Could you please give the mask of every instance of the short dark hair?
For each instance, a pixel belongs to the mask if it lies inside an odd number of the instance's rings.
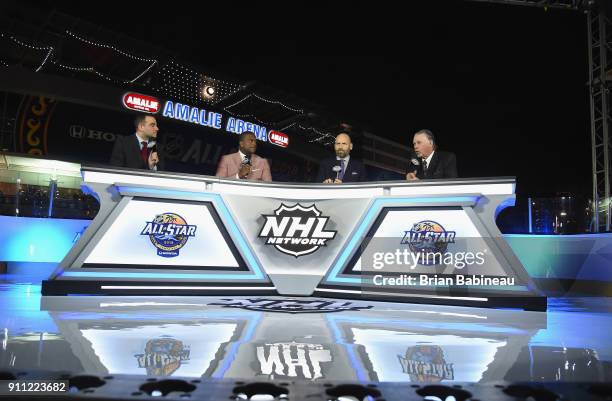
[[[138,130],[139,125],[145,123],[146,119],[146,117],[151,116],[147,114],[138,114],[134,119],[134,125],[136,130]],[[153,117],[152,115],[151,117]]]
[[[246,136],[251,135],[255,136],[256,137],[255,133],[250,131],[244,131],[240,134],[239,138],[239,142],[241,142],[245,140]]]
[[[424,134],[427,138],[432,144],[435,150],[437,147],[437,143],[436,145],[435,137],[432,131],[427,129],[422,129],[418,131],[413,135],[415,136],[419,134]]]

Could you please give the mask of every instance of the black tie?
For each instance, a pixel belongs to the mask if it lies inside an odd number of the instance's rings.
[[[426,159],[423,159],[422,162],[423,172],[425,176],[426,173],[428,168],[427,161]]]

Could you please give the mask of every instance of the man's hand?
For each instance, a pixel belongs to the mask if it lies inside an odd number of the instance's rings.
[[[329,184],[333,183],[332,179],[328,178],[326,179],[321,183],[327,184]]]
[[[154,169],[154,168],[157,164],[159,162],[159,158],[157,152],[151,152],[149,155],[148,160],[148,164],[150,169]]]
[[[419,180],[419,178],[417,177],[415,172],[410,172],[406,174],[406,180],[411,181],[415,180]]]
[[[338,178],[337,178],[332,182],[335,184],[341,184],[342,182],[342,180]]]
[[[251,173],[251,168],[252,168],[250,164],[242,164],[240,170],[238,174],[239,178],[244,179]]]

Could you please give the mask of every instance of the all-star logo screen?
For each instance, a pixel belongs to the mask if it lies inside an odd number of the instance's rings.
[[[157,249],[158,256],[165,257],[175,257],[179,255],[179,251],[187,242],[189,238],[195,236],[197,226],[187,224],[184,218],[175,213],[163,213],[158,215],[151,221],[147,222],[140,234],[149,236],[151,242]]]
[[[327,242],[335,237],[337,231],[325,230],[329,217],[323,216],[321,211],[317,209],[315,205],[305,206],[298,203],[293,205],[286,205],[282,203],[279,208],[275,210],[273,215],[263,215],[265,222],[258,236],[265,239],[265,244],[274,246],[278,250],[283,253],[297,257],[310,254],[316,251],[322,246],[326,246]]]
[[[407,244],[413,253],[421,253],[431,255],[445,252],[449,243],[455,243],[456,231],[448,231],[440,224],[432,220],[425,220],[417,223],[409,230],[404,232],[404,236],[400,244]],[[432,260],[426,259],[423,264],[435,264]]]

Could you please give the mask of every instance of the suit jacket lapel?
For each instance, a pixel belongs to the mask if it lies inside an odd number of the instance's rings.
[[[434,152],[430,163],[427,169],[426,176],[428,178],[432,177],[434,172],[437,167],[439,163],[439,152]]]
[[[352,158],[350,158],[346,165],[345,170],[345,176],[351,172],[352,165]]]
[[[242,162],[239,151],[238,153],[237,151],[232,158],[232,162],[237,172],[240,171],[240,166]]]
[[[254,154],[253,156],[252,154],[252,165],[253,169],[255,169],[259,170],[263,168],[263,159],[258,156]]]
[[[142,159],[141,154],[140,144],[137,136],[136,135],[132,135],[130,141],[129,141],[131,149],[129,154],[133,154],[139,162],[139,164],[143,167],[149,168],[147,167]]]

